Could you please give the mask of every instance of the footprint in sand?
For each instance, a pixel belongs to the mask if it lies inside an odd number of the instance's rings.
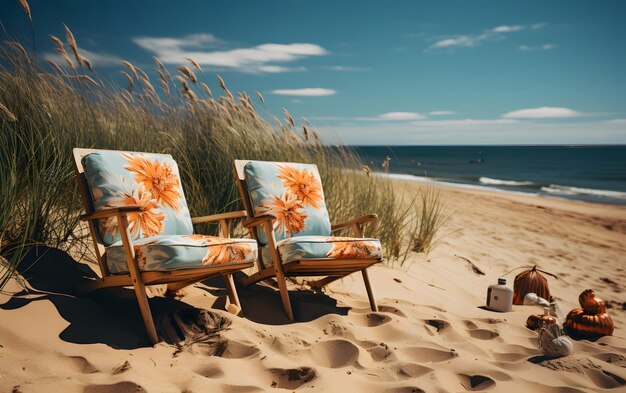
[[[387,345],[383,343],[380,344],[368,349],[368,351],[373,360],[378,362],[381,361],[387,361],[395,359],[393,352],[389,349]]]
[[[246,386],[228,385],[224,385],[222,386],[221,386],[219,391],[223,393],[251,393],[264,392],[265,390],[259,387],[255,386]]]
[[[211,366],[207,367],[204,367],[196,370],[195,373],[202,376],[206,378],[212,379],[222,377],[224,374],[223,370],[219,367],[215,366]]]
[[[402,387],[397,387],[388,389],[383,392],[387,393],[422,393],[426,392],[424,390],[417,387],[409,386],[406,386]]]
[[[436,333],[441,333],[451,325],[448,321],[437,319],[430,319],[424,321],[428,330],[433,333],[433,335]]]
[[[64,356],[64,358],[69,360],[74,368],[80,373],[89,374],[98,372],[99,370],[84,357],[80,356]]]
[[[459,356],[454,349],[448,350],[442,350],[430,348],[422,347],[409,347],[402,350],[403,353],[410,359],[419,363],[434,363],[446,361]]]
[[[621,367],[626,367],[626,357],[620,354],[607,352],[608,353],[602,353],[591,355],[595,358],[602,361]]]
[[[363,315],[359,315],[351,318],[351,322],[361,326],[374,327],[380,326],[385,324],[391,321],[392,319],[390,316],[378,313],[371,312]]]
[[[499,333],[495,331],[493,331],[486,329],[468,329],[468,334],[473,338],[481,340],[491,340],[496,338],[499,337]]]
[[[626,380],[623,378],[615,374],[605,370],[597,369],[589,369],[585,371],[586,376],[598,387],[604,389],[611,389],[626,386]]]
[[[224,358],[233,359],[239,359],[252,357],[259,354],[260,350],[255,346],[251,344],[246,344],[236,341],[230,340],[226,342],[224,350],[221,354],[216,354],[219,356]]]
[[[348,340],[336,340],[324,341],[314,344],[310,350],[312,360],[317,364],[323,367],[332,368],[336,368],[343,367],[354,364],[357,360],[359,356],[359,348],[349,341]]]
[[[391,306],[387,306],[382,305],[378,307],[379,312],[391,313],[401,317],[406,318],[407,316],[406,314],[399,309]]]
[[[299,367],[301,368],[289,369],[273,368],[268,370],[272,375],[273,382],[271,386],[275,388],[290,389],[295,389],[311,381],[317,377],[315,369],[308,367]]]
[[[84,387],[83,393],[148,393],[143,387],[132,382],[127,381],[123,381],[118,383],[106,385],[107,384],[96,384],[88,385]]]
[[[497,384],[493,379],[483,375],[470,375],[460,374],[459,376],[461,385],[467,390],[475,391],[479,390],[480,391],[492,388]]]
[[[420,377],[434,370],[433,369],[420,365],[412,363],[402,364],[398,365],[396,371],[399,377],[404,378],[415,378]]]

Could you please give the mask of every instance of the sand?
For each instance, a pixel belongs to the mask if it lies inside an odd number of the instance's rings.
[[[325,292],[312,293],[300,280],[291,283],[292,301],[298,322],[290,323],[281,311],[280,298],[271,283],[238,290],[246,317],[237,317],[225,312],[226,292],[219,278],[194,286],[176,299],[162,297],[162,288],[153,288],[151,303],[164,342],[149,348],[131,289],[107,289],[86,297],[75,297],[73,287],[92,271],[60,250],[49,250],[35,266],[24,273],[30,291],[22,291],[14,281],[0,297],[0,392],[257,392],[266,391],[389,392],[452,392],[472,390],[514,392],[559,392],[626,391],[626,296],[626,207],[622,207],[445,187],[441,192],[452,214],[442,231],[446,235],[429,255],[415,255],[400,269],[372,267],[370,276],[381,311],[371,313],[360,275],[333,283]],[[613,337],[575,341],[575,354],[561,359],[545,359],[536,347],[537,335],[524,326],[527,316],[541,310],[532,306],[515,306],[512,313],[497,313],[483,309],[487,287],[512,268],[536,264],[560,278],[549,280],[551,289],[565,313],[576,306],[579,293],[589,287],[608,302],[616,328]],[[414,193],[419,185],[402,182],[404,192]],[[475,272],[468,260],[486,274]],[[506,276],[511,284],[517,271]]]

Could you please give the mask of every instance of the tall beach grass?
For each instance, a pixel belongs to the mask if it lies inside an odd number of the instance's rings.
[[[432,202],[420,205],[413,201],[403,201],[391,181],[362,170],[361,161],[354,151],[344,147],[323,145],[317,132],[306,120],[298,121],[285,109],[279,118],[257,110],[265,102],[262,94],[232,93],[221,76],[203,70],[192,60],[176,69],[169,69],[156,58],[151,78],[143,69],[125,61],[119,67],[128,85],[121,87],[102,81],[89,60],[82,56],[76,38],[66,26],[66,41],[51,37],[62,62],[37,63],[18,42],[6,42],[0,49],[0,218],[0,253],[4,266],[0,280],[0,290],[14,274],[17,266],[31,245],[42,244],[70,250],[84,260],[90,260],[89,243],[78,219],[82,209],[75,183],[71,153],[72,147],[83,147],[169,153],[178,161],[185,192],[193,216],[203,215],[241,209],[242,205],[235,186],[232,164],[234,159],[248,159],[315,163],[319,166],[332,222],[338,222],[367,213],[378,213],[379,219],[364,234],[382,239],[387,263],[403,262],[414,247],[414,239],[430,242],[439,226],[430,224],[419,228],[414,224],[417,213],[436,218],[441,212]],[[214,233],[215,229],[206,225],[198,230]]]

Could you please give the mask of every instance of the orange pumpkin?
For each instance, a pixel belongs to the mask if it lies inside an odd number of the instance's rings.
[[[513,304],[518,305],[522,305],[526,294],[529,293],[534,293],[544,299],[550,299],[550,293],[547,279],[540,272],[535,265],[533,268],[520,273],[515,277],[514,284],[514,291]],[[542,271],[544,273],[551,275],[553,274]]]
[[[599,314],[606,313],[606,305],[604,300],[595,297],[595,293],[592,289],[587,289],[580,294],[579,298],[579,302],[586,314],[596,315]]]
[[[570,336],[585,338],[608,335],[612,335],[614,331],[614,323],[610,316],[606,311],[606,307],[605,303],[602,299],[596,298],[593,290],[587,289],[580,294],[579,298],[579,302],[582,308],[573,309],[567,315],[564,327]]]

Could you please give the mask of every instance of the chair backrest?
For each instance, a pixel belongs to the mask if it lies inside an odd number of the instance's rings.
[[[276,241],[280,241],[285,238],[312,235],[329,236],[331,232],[330,219],[326,208],[320,176],[317,167],[311,164],[236,160],[234,163],[238,184],[246,211],[252,217],[267,214],[271,214],[277,217],[275,228]],[[257,231],[254,236],[262,246],[268,243],[263,231]]]
[[[93,149],[74,149],[74,161],[86,211],[91,212],[102,209],[128,205],[140,205],[144,212],[129,214],[129,228],[133,239],[159,235],[188,235],[193,233],[191,218],[184,194],[177,165],[170,155]],[[117,225],[117,220],[114,218],[98,220],[98,225],[92,225],[92,236],[102,246],[109,246],[121,239]]]

